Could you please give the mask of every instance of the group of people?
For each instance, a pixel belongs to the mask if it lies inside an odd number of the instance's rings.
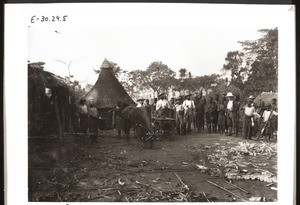
[[[178,98],[171,98],[169,102],[165,93],[158,95],[158,100],[154,98],[154,102],[151,106],[148,99],[138,99],[138,107],[147,106],[151,111],[152,115],[160,117],[176,118],[176,127],[177,133],[182,135],[191,133],[193,128],[199,132],[204,131],[206,125],[208,133],[223,133],[229,136],[239,136],[240,127],[242,127],[242,136],[246,139],[258,139],[265,136],[269,139],[277,132],[277,99],[273,98],[271,103],[266,105],[262,102],[258,105],[254,104],[254,98],[252,95],[247,98],[245,105],[241,104],[239,96],[229,92],[228,93],[224,93],[220,96],[216,94],[214,95],[204,96],[200,93],[196,93],[192,99],[192,94],[189,93],[183,96],[179,96]]]
[[[182,134],[191,133],[192,131],[192,126],[194,119],[194,113],[195,106],[194,102],[191,98],[191,94],[187,94],[185,97],[172,98],[169,102],[165,93],[161,93],[161,94],[157,96],[159,97],[154,99],[154,103],[151,105],[149,105],[149,101],[150,100],[146,99],[146,104],[143,103],[144,99],[140,99],[139,98],[137,107],[146,106],[148,106],[151,111],[151,115],[153,116],[165,118],[171,118],[176,119],[176,129],[178,134]]]
[[[200,132],[204,131],[206,125],[208,133],[216,133],[225,134],[229,136],[233,135],[238,136],[240,128],[242,126],[242,136],[246,139],[259,139],[262,137],[269,139],[277,132],[277,121],[278,111],[276,98],[272,99],[271,104],[265,104],[262,102],[259,104],[254,104],[254,98],[252,95],[247,98],[245,105],[241,104],[240,99],[238,95],[234,96],[231,92],[224,93],[220,96],[216,94],[203,97],[201,93],[196,92],[193,97],[191,93],[168,100],[166,94],[161,92],[151,105],[149,99],[138,99],[137,107],[146,107],[152,117],[167,118],[175,119],[175,123],[177,134],[183,135],[192,133],[192,128]],[[87,103],[85,99],[81,99],[78,106],[78,110],[77,114],[72,121],[75,132],[90,133],[92,138],[97,136],[99,125],[99,116],[97,108],[91,103]],[[114,123],[120,136],[123,123],[116,123],[123,120],[114,119]]]
[[[81,99],[78,104],[77,107],[76,111],[73,113],[72,122],[74,130],[74,133],[90,133],[90,136],[93,140],[97,138],[99,125],[99,116],[98,111],[94,103],[87,103],[85,99]]]

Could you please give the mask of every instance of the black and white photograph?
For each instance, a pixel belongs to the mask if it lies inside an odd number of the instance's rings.
[[[272,202],[282,204],[293,202],[293,167],[295,146],[294,113],[286,109],[295,106],[294,79],[294,16],[294,6],[248,5],[156,4],[70,4],[64,9],[56,4],[18,8],[26,17],[21,38],[7,37],[7,42],[26,40],[14,54],[16,47],[7,49],[6,74],[6,88],[21,80],[13,86],[16,94],[7,89],[5,105],[12,111],[6,111],[7,121],[7,180],[22,193],[23,203],[38,202],[60,202],[71,204],[75,202],[160,202]],[[21,63],[16,65],[14,57],[22,53]],[[16,177],[22,171],[21,181],[8,179]],[[8,191],[10,202],[15,201],[13,193]],[[10,14],[14,7],[7,13],[8,19],[12,18]],[[8,31],[15,30],[7,26]]]

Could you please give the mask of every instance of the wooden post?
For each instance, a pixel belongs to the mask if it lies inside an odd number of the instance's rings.
[[[57,97],[53,97],[53,101],[55,112],[57,118],[58,130],[58,135],[59,139],[63,139],[63,132],[62,125],[59,112],[58,104],[56,98]]]

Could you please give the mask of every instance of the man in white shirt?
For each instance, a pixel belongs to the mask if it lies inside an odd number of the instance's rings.
[[[185,129],[187,125],[187,132],[190,133],[191,133],[191,124],[193,121],[193,114],[195,107],[194,101],[190,99],[191,95],[192,94],[188,94],[184,97],[186,98],[183,103],[182,105],[185,111],[184,114],[184,123]]]
[[[169,102],[168,101],[165,95],[165,93],[163,93],[158,96],[159,99],[156,104],[156,110],[158,114],[158,116],[167,117],[168,115]]]
[[[246,139],[251,139],[252,135],[252,133],[254,125],[254,116],[255,108],[253,107],[253,103],[254,97],[252,95],[247,99],[247,103],[245,107],[244,105],[244,112],[243,129],[243,137]]]

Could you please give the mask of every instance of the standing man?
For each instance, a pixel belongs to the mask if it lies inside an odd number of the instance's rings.
[[[191,124],[193,121],[193,114],[195,107],[194,101],[190,99],[191,95],[192,94],[188,94],[184,97],[186,98],[184,102],[183,103],[184,111],[185,109],[184,116],[184,130],[188,129],[187,130],[187,133],[191,134]]]
[[[88,107],[89,122],[90,122],[89,125],[90,139],[91,137],[92,142],[95,142],[98,136],[98,132],[99,120],[98,111],[94,103],[90,103]]]
[[[146,99],[145,101],[145,105],[144,106],[147,110],[148,113],[151,117],[152,112],[151,114],[151,106],[149,102],[149,99]]]
[[[153,102],[151,106],[151,114],[152,116],[156,116],[158,114],[156,112],[157,98],[155,98],[154,97]]]
[[[255,108],[252,106],[254,98],[252,95],[247,99],[247,103],[243,108],[244,113],[243,128],[243,137],[246,139],[251,139],[252,135],[252,133],[254,125],[254,116]]]
[[[199,96],[197,95],[196,94],[195,100],[194,104],[195,102],[195,127],[197,127],[198,131],[198,133],[200,133],[202,128],[201,121],[201,109],[202,109],[200,101],[201,100]]]
[[[272,121],[271,123],[274,129],[274,133],[275,131],[277,135],[278,125],[278,116],[276,115],[275,114],[271,120]],[[277,113],[278,111],[277,99],[275,98],[274,97],[271,101],[271,108],[273,111]]]
[[[209,133],[214,132],[216,132],[216,126],[217,122],[216,122],[218,117],[217,114],[217,105],[213,97],[209,97],[208,102],[206,105],[205,113],[206,119],[207,128]]]
[[[238,136],[240,124],[240,112],[239,114],[240,108],[240,98],[238,94],[236,97],[235,95],[235,100],[232,102],[234,102],[233,105],[233,111],[235,114],[235,127],[232,127],[236,130],[234,130],[236,138]],[[254,97],[253,96],[249,96],[253,99],[251,100],[254,100]],[[253,101],[251,105],[252,107],[253,105]]]
[[[156,104],[156,111],[158,112],[158,116],[160,116],[164,117],[164,118],[168,116],[168,113],[169,103],[165,95],[165,93],[163,93],[158,96],[159,98],[159,99]]]
[[[119,113],[119,108],[120,107],[116,106],[112,109],[113,126],[116,129],[118,134],[117,133],[119,140],[121,137],[121,136],[124,125],[123,119],[121,117]]]
[[[175,99],[173,97],[170,99],[170,100],[169,106],[170,105],[169,109],[170,107],[169,112],[169,117],[174,119],[176,116],[175,112],[175,108],[176,102],[175,104]]]
[[[175,108],[176,116],[176,126],[177,134],[183,134],[183,125],[184,111],[184,107],[182,105],[182,101],[180,97],[179,97],[176,99],[176,103],[174,107]]]
[[[86,133],[88,130],[89,121],[88,110],[87,106],[86,101],[85,99],[81,99],[79,102],[78,110],[79,108],[79,110],[80,130],[81,133]]]
[[[226,96],[226,97],[228,100],[226,107],[226,114],[228,130],[227,136],[231,136],[232,134],[232,129],[235,128],[235,121],[236,123],[234,108],[234,95],[230,92],[228,92]]]
[[[221,98],[219,103],[218,106],[218,125],[219,131],[222,135],[225,131],[226,115],[225,116],[226,106],[226,100],[225,98]]]

